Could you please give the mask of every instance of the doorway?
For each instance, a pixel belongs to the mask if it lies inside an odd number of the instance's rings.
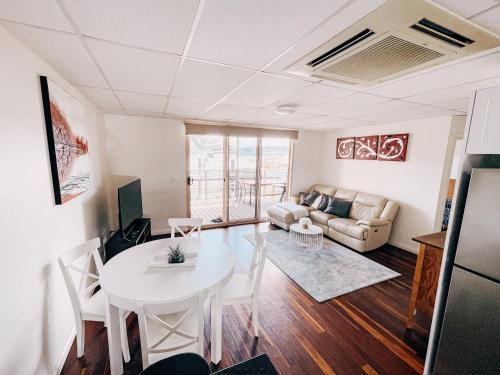
[[[188,216],[193,217],[202,217],[204,227],[238,224],[262,221],[267,220],[267,208],[275,203],[287,200],[290,181],[290,170],[293,141],[287,138],[263,137],[253,137],[234,135],[227,136],[219,135],[192,134],[187,136],[187,186]]]

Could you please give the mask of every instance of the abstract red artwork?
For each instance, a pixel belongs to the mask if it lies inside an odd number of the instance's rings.
[[[68,93],[46,77],[40,77],[42,89],[42,93],[51,166],[55,200],[56,204],[62,204],[87,191],[90,186],[90,167],[88,153],[88,144],[85,132],[84,109],[83,105]]]
[[[378,160],[389,161],[405,161],[406,157],[409,134],[408,133],[404,134],[399,134],[381,135],[380,137],[378,151]]]
[[[354,155],[354,159],[363,160],[377,160],[378,136],[373,134],[372,136],[368,136],[356,137],[355,140]]]
[[[354,148],[355,138],[353,137],[350,137],[346,138],[337,138],[336,159],[353,159],[354,153]]]

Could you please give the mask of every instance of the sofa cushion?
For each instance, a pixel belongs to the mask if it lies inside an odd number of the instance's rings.
[[[350,201],[353,201],[355,197],[356,197],[358,193],[354,191],[342,189],[338,189],[334,195],[334,197]]]
[[[352,205],[349,215],[350,218],[356,220],[366,219],[379,218],[387,202],[386,198],[377,195],[362,193],[358,193],[355,198]]]
[[[329,200],[331,197],[333,200],[333,197],[329,195],[323,193],[322,198],[320,205],[319,204],[318,209],[321,211],[325,211],[328,206]]]
[[[319,184],[315,184],[308,190],[311,191],[316,191],[322,194],[332,195],[332,197],[335,193],[336,192],[336,188],[331,186]]]
[[[320,194],[311,205],[311,207],[317,210],[318,208],[319,210],[319,206],[323,199],[324,194]]]
[[[270,217],[278,220],[285,223],[289,224],[294,222],[295,220],[293,215],[291,212],[276,205],[272,205],[271,207],[267,208],[267,212]],[[306,205],[305,209],[309,208]]]
[[[368,229],[363,226],[358,226],[355,220],[351,219],[341,218],[335,218],[328,221],[329,228],[354,238],[361,240],[366,240],[368,233]]]
[[[309,212],[309,217],[312,221],[325,225],[327,225],[329,220],[330,220],[336,217],[335,216],[318,210],[314,211]]]
[[[351,208],[352,202],[353,201],[350,201],[338,198],[332,198],[334,199],[329,199],[329,202],[327,207],[324,212],[328,214],[330,214],[343,218],[348,218],[349,212]]]
[[[300,204],[303,205],[311,206],[314,202],[320,195],[320,193],[316,191],[311,191],[313,192],[305,193],[301,192],[300,195]]]

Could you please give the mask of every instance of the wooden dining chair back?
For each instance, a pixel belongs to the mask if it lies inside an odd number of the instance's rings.
[[[106,323],[105,298],[102,290],[95,291],[99,286],[99,275],[103,267],[103,265],[99,251],[101,244],[100,238],[94,238],[63,254],[58,259],[58,263],[62,273],[69,295],[74,315],[77,335],[77,356],[82,357],[84,353],[85,327],[84,321],[100,321]],[[122,339],[122,347],[124,358],[127,363],[130,359],[124,320],[127,317],[122,313],[121,331]]]
[[[204,290],[190,297],[166,303],[144,303],[131,301],[119,298],[115,296],[110,296],[110,303],[121,309],[136,311],[138,318],[143,368],[164,358],[184,352],[192,352],[203,355],[204,324],[203,310],[204,302],[208,295],[208,290]]]
[[[234,274],[230,281],[223,289],[223,305],[247,304],[251,305],[253,327],[255,336],[257,337],[259,327],[257,305],[258,307],[258,297],[262,280],[263,272],[267,256],[268,248],[265,238],[260,233],[256,233],[255,238],[255,246],[248,274]]]
[[[199,238],[201,231],[201,227],[203,223],[203,218],[170,218],[168,221],[171,231],[171,238],[175,237],[175,233],[178,231],[183,237],[190,236],[196,232]]]

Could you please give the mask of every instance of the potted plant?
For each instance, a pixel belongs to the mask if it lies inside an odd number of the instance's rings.
[[[184,252],[180,244],[178,244],[174,247],[175,246],[169,246],[168,257],[168,262],[171,263],[182,263],[185,261],[185,257]]]

